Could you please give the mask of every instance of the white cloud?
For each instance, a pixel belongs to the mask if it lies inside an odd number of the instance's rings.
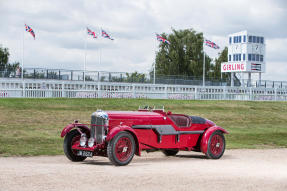
[[[176,1],[164,0],[151,1],[141,0],[134,1],[128,0],[73,0],[69,1],[47,0],[0,0],[0,44],[9,48],[11,55],[11,62],[22,60],[22,38],[25,22],[33,28],[36,34],[35,42],[29,34],[25,32],[25,67],[32,67],[82,69],[84,60],[84,44],[86,36],[85,31],[86,26],[98,32],[102,26],[116,41],[111,41],[107,39],[92,39],[88,37],[87,70],[97,70],[131,72],[135,71],[146,72],[150,69],[155,57],[155,33],[171,33],[171,28],[178,29],[192,28],[204,33],[205,37],[215,41],[221,47],[227,46],[227,35],[234,32],[245,30],[261,34],[267,39],[266,44],[267,71],[262,78],[281,80],[287,80],[287,70],[286,66],[287,54],[287,27],[286,23],[287,11],[286,1],[258,0],[253,1],[243,0],[232,1],[228,0],[217,1],[211,0],[202,1],[188,0],[180,0]],[[213,57],[218,56],[216,51],[207,49],[207,54]]]

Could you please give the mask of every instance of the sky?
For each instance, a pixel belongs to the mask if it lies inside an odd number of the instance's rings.
[[[155,33],[171,33],[172,28],[176,30],[185,29],[193,29],[204,34],[205,38],[209,39],[217,43],[222,48],[218,50],[206,49],[206,53],[213,58],[217,57],[219,52],[228,44],[228,34],[246,30],[252,33],[264,36],[266,44],[266,73],[262,74],[262,79],[269,80],[287,81],[287,1],[283,0],[198,0],[179,0],[175,1],[167,0],[36,0],[0,0],[0,45],[9,48],[10,56],[10,62],[21,62],[24,57],[24,67],[35,68],[48,68],[84,70],[85,54],[86,56],[86,69],[92,71],[129,72],[137,72],[148,73],[151,69],[159,43],[156,39]],[[24,28],[24,23],[30,26],[36,34],[36,41]],[[95,39],[87,35],[86,26],[96,32],[99,37]],[[114,41],[100,37],[101,28],[110,34]],[[88,45],[85,50],[85,41]]]

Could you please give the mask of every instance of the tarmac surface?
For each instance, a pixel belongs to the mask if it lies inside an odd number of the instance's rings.
[[[76,190],[89,190],[93,191],[118,190],[146,190],[150,191],[154,190],[158,191],[177,190],[218,190],[222,191],[247,190],[277,190],[287,190],[287,149],[266,149],[264,150],[227,150],[222,158],[218,160],[206,159],[202,153],[188,152],[179,152],[177,156],[173,157],[166,157],[160,152],[147,153],[143,152],[141,157],[135,157],[129,165],[121,167],[117,167],[112,165],[107,158],[101,157],[88,158],[83,162],[74,163],[69,161],[64,155],[58,156],[18,157],[0,157],[0,191],[25,191],[67,190],[71,191]]]

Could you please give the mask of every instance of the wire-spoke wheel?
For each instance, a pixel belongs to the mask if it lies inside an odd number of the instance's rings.
[[[217,159],[221,158],[225,150],[225,139],[223,133],[220,131],[215,131],[210,137],[208,141],[208,148],[206,154],[207,157],[213,159]]]
[[[79,142],[80,138],[80,133],[75,129],[71,131],[65,136],[65,137],[63,146],[65,155],[66,155],[68,159],[74,162],[82,161],[86,159],[88,157],[78,156],[77,155],[77,151],[73,150],[72,147],[76,142]]]
[[[123,131],[119,133],[108,143],[107,153],[110,160],[114,165],[120,166],[127,165],[132,159],[134,155],[135,151],[135,142],[133,136],[129,133],[125,131]]]

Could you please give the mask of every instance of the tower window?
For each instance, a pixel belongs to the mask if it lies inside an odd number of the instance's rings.
[[[255,56],[256,58],[255,54],[252,54],[252,61],[255,61],[256,60]]]
[[[252,42],[255,43],[256,43],[256,36],[253,36]]]

